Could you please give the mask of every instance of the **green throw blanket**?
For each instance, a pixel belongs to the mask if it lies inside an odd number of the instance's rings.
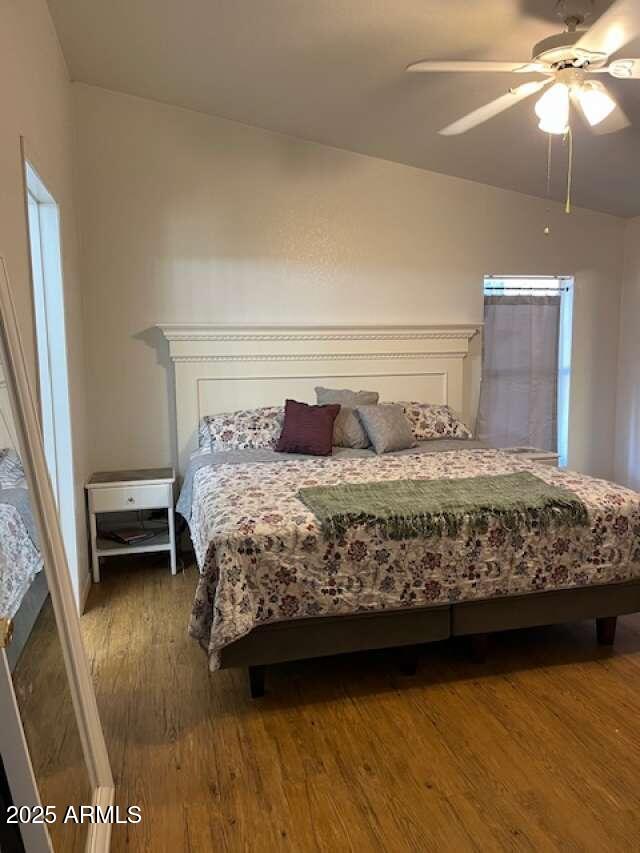
[[[463,529],[478,533],[485,532],[490,521],[497,520],[504,527],[513,531],[520,529],[547,529],[552,526],[584,526],[589,522],[585,505],[570,491],[550,485],[526,471],[504,475],[471,477],[462,479],[404,480],[341,484],[300,489],[297,496],[319,519],[323,533],[328,537],[342,537],[349,527],[362,524],[379,529],[385,538],[396,540],[423,537],[457,536]]]

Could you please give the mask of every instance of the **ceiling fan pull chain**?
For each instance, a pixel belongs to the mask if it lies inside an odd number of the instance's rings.
[[[551,232],[551,228],[549,223],[551,212],[551,175],[552,153],[552,148],[553,134],[547,134],[547,157],[546,180],[546,203],[545,210],[547,218],[547,222],[544,226],[543,231],[544,235],[548,236]]]
[[[568,143],[568,158],[567,181],[567,190],[565,208],[565,214],[571,214],[571,200],[572,178],[573,152],[573,140],[571,127],[569,126],[566,136]]]

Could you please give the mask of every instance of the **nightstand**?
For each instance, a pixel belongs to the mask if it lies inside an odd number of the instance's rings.
[[[511,448],[502,448],[503,452],[548,465],[557,467],[559,464],[559,454],[555,452],[542,450],[532,447],[515,447]]]
[[[174,517],[174,496],[175,474],[173,468],[161,468],[123,471],[101,472],[93,475],[87,484],[93,576],[94,583],[100,582],[100,558],[118,555],[131,555],[166,551],[169,555],[171,574],[176,575],[176,543]],[[144,521],[139,510],[166,510],[167,517],[166,522]],[[137,528],[142,536],[148,537],[130,544],[117,538],[126,540],[134,536]],[[111,516],[111,520],[98,517],[106,513],[128,514],[124,522],[121,517]],[[136,519],[131,517],[133,512],[139,513]]]

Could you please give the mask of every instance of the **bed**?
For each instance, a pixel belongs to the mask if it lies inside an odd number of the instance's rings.
[[[476,656],[481,658],[489,632],[589,618],[596,619],[598,641],[613,643],[617,615],[640,611],[640,495],[617,485],[464,442],[452,447],[429,442],[409,451],[376,457],[369,451],[347,451],[326,459],[292,458],[266,451],[197,455],[189,462],[199,418],[206,411],[227,411],[251,404],[275,404],[282,395],[308,393],[312,384],[364,385],[376,379],[383,396],[399,399],[439,399],[463,412],[474,405],[473,359],[468,330],[423,328],[390,332],[228,329],[201,327],[189,330],[164,327],[176,373],[177,437],[184,483],[179,508],[188,521],[201,574],[190,621],[190,632],[207,650],[211,669],[247,666],[252,696],[263,693],[266,664],[371,648],[398,647],[406,650],[405,669],[412,670],[419,644],[461,635],[471,635]],[[380,541],[375,532],[352,527],[340,543],[323,537],[315,517],[296,496],[302,484],[496,476],[525,470],[576,495],[587,509],[588,523],[581,529],[557,529],[514,536],[492,523],[483,534],[430,541]],[[384,352],[372,351],[371,340],[384,341]],[[426,340],[441,342],[431,350],[423,347]],[[191,427],[183,418],[189,411]]]

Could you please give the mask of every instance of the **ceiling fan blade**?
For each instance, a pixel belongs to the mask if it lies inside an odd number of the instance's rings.
[[[525,67],[528,63],[518,62],[486,61],[467,61],[463,60],[457,61],[423,60],[409,65],[405,70],[409,72],[514,72]]]
[[[439,131],[441,135],[449,136],[462,134],[496,116],[533,94],[539,91],[550,83],[550,79],[541,81],[530,81],[521,85],[492,101],[475,110]]]
[[[612,61],[606,69],[611,76],[620,79],[640,79],[640,58],[623,58]]]
[[[553,68],[548,64],[541,62],[529,62],[515,69],[514,68],[514,73],[541,73],[546,74],[553,73]]]
[[[608,55],[612,55],[633,39],[640,35],[640,3],[636,0],[616,0],[616,2],[595,21],[578,41],[575,47]]]

